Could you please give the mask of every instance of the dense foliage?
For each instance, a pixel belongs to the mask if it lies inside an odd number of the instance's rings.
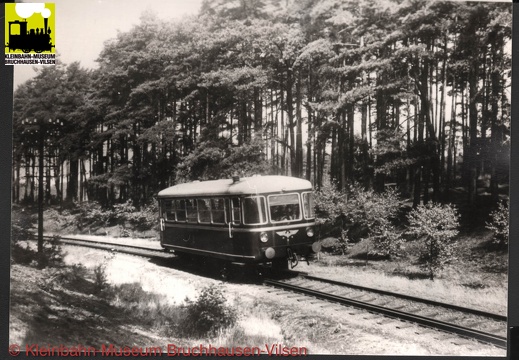
[[[339,252],[345,253],[347,242],[356,242],[362,239],[371,239],[374,246],[374,251],[382,255],[397,255],[399,251],[402,240],[396,228],[397,218],[402,207],[403,203],[394,190],[378,193],[372,190],[365,190],[358,186],[352,186],[348,192],[342,192],[330,185],[316,191],[315,204],[318,222],[325,224],[330,233],[338,232],[336,228],[340,228],[339,241]]]
[[[182,20],[163,21],[152,13],[144,13],[139,24],[105,43],[95,70],[84,69],[77,63],[39,69],[37,76],[16,89],[14,109],[14,147],[13,201],[34,202],[37,195],[37,158],[45,156],[45,202],[98,201],[104,208],[130,201],[137,208],[152,201],[159,189],[188,180],[240,175],[279,173],[310,179],[320,189],[334,179],[339,190],[344,191],[356,183],[380,192],[391,182],[417,205],[431,201],[451,201],[453,187],[464,187],[468,203],[475,204],[482,188],[497,201],[501,185],[507,184],[510,113],[511,4],[494,2],[305,0],[301,1],[262,0],[256,1],[217,0],[205,1],[199,14]],[[37,150],[41,133],[47,138],[43,155]],[[50,119],[59,119],[58,125],[41,123]]]

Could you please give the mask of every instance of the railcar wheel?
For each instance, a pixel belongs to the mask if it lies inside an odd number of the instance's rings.
[[[32,50],[28,48],[21,50],[25,53],[28,53]]]

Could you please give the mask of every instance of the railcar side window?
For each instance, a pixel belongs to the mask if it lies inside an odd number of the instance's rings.
[[[162,210],[163,218],[166,220],[171,221],[175,221],[175,204],[174,200],[166,200],[162,202]]]
[[[239,198],[231,198],[230,201],[231,220],[233,224],[240,224],[241,220],[240,200]]]
[[[186,209],[187,221],[193,223],[197,223],[198,221],[198,217],[196,201],[192,199],[186,199],[185,201],[186,205]]]
[[[212,219],[213,223],[220,224],[225,224],[225,202],[223,198],[214,198],[212,199],[211,200],[211,209]]]
[[[197,200],[198,210],[198,218],[201,224],[202,223],[210,223],[211,221],[211,216],[210,199],[199,199]]]
[[[247,224],[261,224],[266,223],[266,207],[265,198],[261,196],[256,196],[254,197],[248,197],[243,199],[243,203],[244,223]]]
[[[298,194],[283,194],[279,195],[271,195],[268,197],[270,214],[272,222],[278,222],[295,221],[301,219],[301,213]]]
[[[309,192],[305,192],[304,194],[303,192],[303,205],[304,215],[306,219],[312,219],[315,217],[314,208],[314,204],[313,193]]]
[[[182,222],[186,221],[186,207],[185,200],[175,200],[175,206],[176,220],[180,222]]]

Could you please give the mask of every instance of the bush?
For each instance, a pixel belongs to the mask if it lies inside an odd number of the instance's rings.
[[[31,249],[28,243],[24,243],[22,246],[22,243],[18,241],[13,241],[11,248],[11,260],[15,263],[24,265],[28,265],[37,260],[37,253],[35,250]]]
[[[104,264],[98,264],[94,269],[94,279],[95,293],[100,293],[105,290],[109,287],[108,278],[106,272],[106,265]]]
[[[36,249],[34,249],[27,243],[22,244],[20,241],[12,241],[11,258],[13,262],[25,265],[34,265],[40,268],[52,267],[53,268],[60,268],[64,266],[64,260],[63,262],[64,255],[60,243],[60,238],[56,235],[52,239],[43,242],[42,252],[38,253]]]
[[[88,269],[84,265],[80,264],[74,264],[57,270],[53,272],[53,276],[49,276],[48,279],[52,279],[55,284],[64,285],[69,285],[73,288],[75,284],[81,283],[87,278],[88,274]]]
[[[333,251],[335,254],[344,255],[347,253],[348,246],[348,242],[347,231],[343,230],[340,236],[337,240],[337,241],[333,246]]]
[[[34,218],[24,210],[13,210],[12,215],[12,219],[11,238],[14,243],[20,240],[27,240],[33,238],[33,236],[30,230],[33,226]]]
[[[393,189],[382,193],[377,193],[372,190],[365,191],[358,187],[353,187],[351,190],[352,195],[346,206],[347,212],[346,216],[348,220],[354,227],[364,229],[365,236],[371,238],[378,255],[387,256],[398,255],[401,247],[402,241],[393,223],[397,217],[401,207],[402,203],[397,194]]]
[[[187,299],[183,305],[170,304],[165,295],[145,291],[139,283],[126,283],[114,286],[108,286],[104,292],[113,305],[121,309],[139,321],[141,325],[153,327],[166,336],[196,338],[216,335],[221,331],[228,329],[235,325],[237,320],[237,314],[236,310],[227,305],[223,293],[214,285],[204,288],[195,302]]]
[[[455,246],[454,237],[458,234],[459,220],[459,215],[454,207],[447,205],[443,205],[430,203],[426,205],[420,205],[411,211],[408,215],[409,227],[408,234],[418,237],[421,241],[421,247],[420,258],[422,261],[422,268],[428,271],[431,280],[433,280],[435,275],[444,268],[445,264],[454,259],[453,251]]]
[[[113,226],[118,224],[123,228],[121,236],[130,236],[130,233],[124,228],[128,223],[136,227],[137,230],[149,230],[158,226],[158,208],[156,203],[144,207],[138,211],[131,201],[120,204],[116,204],[110,209],[103,209],[100,204],[93,202],[84,203],[78,206],[77,225],[79,229],[89,226],[90,227]]]
[[[110,223],[113,219],[113,214],[111,211],[103,209],[99,203],[95,202],[85,202],[77,206],[79,210],[79,214],[77,216],[77,225],[79,229],[81,229],[86,226],[104,226]]]
[[[384,257],[389,256],[395,256],[400,255],[401,250],[403,242],[403,240],[399,232],[397,232],[394,226],[388,221],[383,221],[377,229],[377,232],[372,235],[371,238],[373,240],[373,244],[376,250],[375,254],[371,253],[371,255],[376,255]]]
[[[45,225],[45,229],[49,231],[58,231],[64,228],[77,225],[77,218],[69,209],[55,208],[47,208],[44,212]]]
[[[343,253],[348,242],[356,242],[363,238],[372,238],[376,250],[384,255],[398,255],[402,241],[393,224],[403,203],[393,189],[383,193],[377,193],[371,190],[364,190],[357,186],[352,186],[348,193],[339,191],[332,185],[327,185],[316,192],[315,201],[316,213],[318,221],[329,224],[340,224],[341,229],[340,234],[338,252]]]
[[[504,202],[500,202],[497,209],[490,213],[491,220],[486,223],[486,228],[492,231],[494,234],[493,240],[494,244],[501,246],[507,246],[509,242],[509,209],[508,204]]]
[[[343,214],[343,210],[347,201],[347,194],[338,190],[334,184],[325,184],[319,189],[315,191],[314,201],[316,220],[321,223],[335,223]]]
[[[199,337],[213,335],[219,331],[233,326],[237,320],[237,311],[226,304],[226,300],[222,292],[214,285],[210,285],[202,290],[201,294],[195,302],[186,299],[186,309],[187,315],[185,321],[186,330],[188,335]]]
[[[42,253],[38,255],[38,262],[40,268],[51,267],[55,267],[59,268],[64,266],[64,260],[63,262],[64,255],[61,247],[60,240],[60,236],[54,236],[53,238],[47,241],[44,241],[43,246]]]
[[[151,203],[153,204],[144,207],[139,211],[135,211],[128,214],[128,221],[139,230],[147,230],[155,228],[159,229],[158,228],[158,206],[156,202]]]

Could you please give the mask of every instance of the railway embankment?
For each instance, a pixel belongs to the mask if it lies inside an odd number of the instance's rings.
[[[174,260],[152,260],[141,257],[67,245],[62,245],[63,255],[54,249],[55,261],[64,260],[59,266],[48,265],[43,269],[39,268],[37,259],[13,259],[11,277],[10,342],[21,344],[80,344],[98,348],[103,345],[148,347],[158,344],[165,352],[170,344],[188,349],[201,344],[224,346],[277,345],[307,349],[308,353],[319,354],[495,355],[504,355],[504,350],[475,341],[454,336],[335,304],[327,304],[294,294],[272,291],[256,283],[238,282],[222,282],[215,271],[201,269],[203,264],[185,264]],[[462,235],[457,259],[432,281],[421,274],[416,258],[408,256],[391,259],[375,259],[369,256],[363,243],[350,245],[345,255],[338,255],[326,250],[310,265],[301,262],[297,269],[313,275],[461,305],[506,314],[506,253],[491,246],[490,233]],[[182,320],[189,302],[195,303],[204,290],[213,286],[225,295],[226,302],[236,314],[236,322],[214,334],[188,335],[182,331],[186,320]],[[108,236],[99,234],[90,238],[143,246],[157,246],[157,240],[150,238],[136,239],[114,233]],[[117,228],[104,227],[105,231],[114,232]],[[57,230],[56,224],[53,228],[46,223],[46,229]],[[67,233],[71,227],[61,229]]]
[[[325,304],[294,294],[273,291],[259,284],[222,282],[208,270],[200,270],[193,264],[185,266],[172,259],[168,261],[154,261],[141,257],[73,246],[64,245],[63,265],[39,269],[34,262],[12,264],[12,298],[10,342],[22,344],[80,344],[94,348],[112,345],[117,349],[127,346],[141,348],[160,346],[165,352],[169,343],[189,350],[201,344],[230,348],[269,344],[306,349],[309,353],[330,354],[371,354],[504,355],[504,350],[470,340],[443,334],[439,332],[333,304]],[[194,304],[204,291],[212,287],[225,295],[226,303],[236,315],[236,322],[212,335],[188,335],[181,330],[190,323],[184,318],[188,304]]]

